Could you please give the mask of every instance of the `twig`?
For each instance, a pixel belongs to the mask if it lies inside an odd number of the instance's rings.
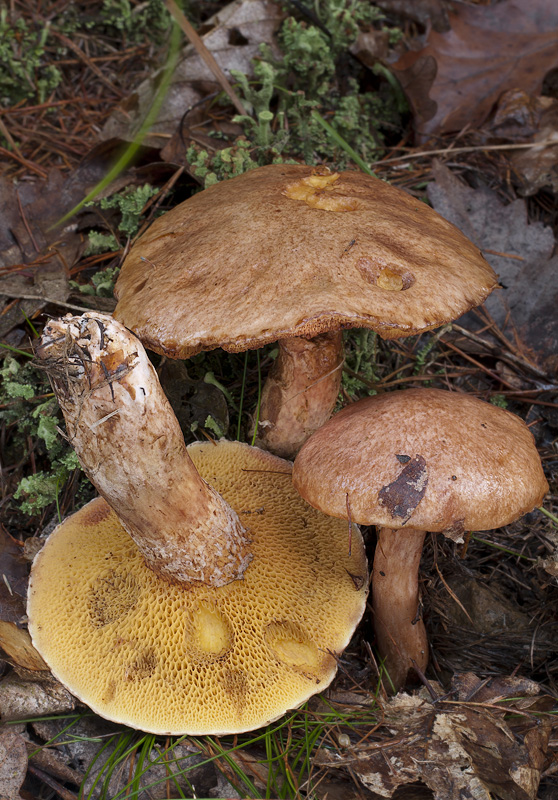
[[[453,344],[444,340],[443,344],[458,353],[459,355],[472,363],[495,380],[503,384],[509,389],[513,391],[515,387],[498,374],[487,368],[478,361],[465,353]]]
[[[19,192],[16,188],[15,192],[16,196],[21,219],[32,243],[37,253],[41,252],[39,248],[26,218],[19,193]]]
[[[461,147],[455,148],[450,147],[441,149],[411,153],[405,156],[400,156],[374,162],[382,167],[385,164],[437,155],[463,153],[473,152],[506,150],[529,149],[536,147],[553,146],[557,144],[555,139],[549,139],[539,142],[518,144],[500,145],[476,146]]]
[[[549,376],[537,367],[524,359],[511,353],[505,353],[497,352],[498,356],[501,360],[505,360],[523,367],[539,377],[547,380],[551,380]],[[498,345],[493,344],[479,336],[454,323],[452,325],[453,330],[457,331],[466,337],[492,351],[499,351],[500,349]],[[445,345],[448,343],[444,341]]]
[[[43,295],[33,295],[17,293],[2,288],[0,283],[0,295],[18,300],[33,300],[56,305],[78,311],[81,313],[90,312],[92,309],[65,302],[57,299],[41,296]]]
[[[99,67],[90,59],[86,55],[75,42],[60,32],[51,28],[50,32],[55,36],[62,41],[65,46],[72,50],[87,67],[92,70],[102,83],[121,99],[125,94],[120,90],[109,80],[105,76]]]

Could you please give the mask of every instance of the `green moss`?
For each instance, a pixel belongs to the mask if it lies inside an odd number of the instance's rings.
[[[39,28],[32,27],[21,16],[12,23],[7,7],[0,8],[0,105],[11,106],[22,101],[30,101],[42,104],[50,92],[58,86],[62,78],[60,71],[53,65],[46,63],[45,48],[49,33],[49,25]]]
[[[383,144],[382,126],[398,126],[402,111],[401,96],[380,71],[378,79],[384,86],[383,94],[361,91],[355,66],[342,57],[358,35],[360,25],[382,24],[382,12],[363,0],[323,0],[316,4],[316,11],[327,33],[320,27],[290,16],[284,21],[278,37],[283,56],[277,59],[268,45],[261,45],[259,58],[254,62],[254,80],[250,81],[241,73],[232,70],[237,90],[248,113],[236,116],[233,120],[244,127],[244,137],[236,140],[233,145],[212,155],[192,145],[185,159],[206,186],[258,166],[302,157],[307,164],[322,160],[341,170],[357,160],[363,169],[381,155]],[[318,119],[315,111],[328,122],[329,129]]]

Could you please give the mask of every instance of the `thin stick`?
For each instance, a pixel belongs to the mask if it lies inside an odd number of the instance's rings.
[[[405,156],[395,157],[375,162],[375,164],[382,165],[395,162],[446,154],[489,151],[529,149],[536,147],[540,147],[556,145],[556,140],[548,139],[542,142],[538,142],[519,144],[463,147],[453,148],[452,147],[415,153],[410,153]]]
[[[0,294],[6,297],[14,298],[17,300],[33,300],[56,305],[83,313],[91,311],[92,309],[65,302],[60,300],[39,295],[31,295],[12,292],[2,287]]]
[[[11,158],[15,160],[40,177],[46,179],[47,175],[46,171],[43,170],[37,166],[20,155],[19,152],[7,150],[6,148],[0,146],[0,154],[7,157]]]
[[[164,0],[164,4],[168,10],[187,37],[200,57],[208,67],[239,113],[243,115],[247,114],[246,110],[231,86],[227,78],[211,52],[208,49],[193,27],[173,0]]]

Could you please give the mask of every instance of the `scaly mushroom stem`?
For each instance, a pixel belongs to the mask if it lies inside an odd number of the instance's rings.
[[[283,458],[292,458],[310,435],[323,425],[330,417],[340,389],[343,358],[342,332],[335,331],[321,334],[310,338],[300,337],[278,340],[279,353],[262,392],[258,434],[258,444]]]
[[[428,661],[428,644],[424,625],[418,613],[418,572],[425,535],[424,531],[411,528],[393,530],[383,527],[378,529],[378,539],[374,558],[372,584],[374,616],[374,623],[380,655],[395,691],[403,686],[414,661],[420,670],[424,671]]]
[[[116,512],[125,528],[141,550],[149,567],[167,579],[184,582],[199,581],[212,586],[221,586],[241,577],[252,558],[247,535],[236,514],[213,488],[200,477],[187,452],[180,428],[141,343],[123,326],[107,315],[90,312],[81,317],[67,317],[49,322],[35,354],[46,367],[65,417],[70,440],[86,473],[99,492]]]

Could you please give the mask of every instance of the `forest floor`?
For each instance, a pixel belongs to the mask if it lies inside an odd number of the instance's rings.
[[[190,23],[184,23],[172,2],[123,0],[13,0],[0,11],[0,453],[2,469],[0,571],[0,797],[14,798],[174,798],[189,797],[343,798],[556,800],[558,796],[558,318],[558,165],[558,9],[544,0],[486,2],[322,0],[313,4],[267,0],[189,0],[183,7]],[[95,495],[62,434],[63,420],[46,375],[35,367],[32,348],[48,318],[90,309],[110,313],[115,305],[113,286],[126,253],[153,220],[204,187],[258,166],[285,161],[366,171],[430,204],[474,241],[497,273],[502,287],[481,307],[436,331],[388,342],[365,330],[346,331],[341,407],[370,394],[427,386],[465,392],[518,414],[533,432],[550,488],[542,506],[503,529],[467,534],[463,543],[428,534],[421,565],[420,592],[430,647],[428,671],[393,699],[379,665],[369,609],[339,663],[338,675],[328,692],[262,730],[236,737],[155,737],[102,721],[71,697],[51,678],[25,636],[25,595],[30,562],[52,527]],[[201,353],[185,363],[152,358],[188,441],[224,436],[248,441],[262,381],[276,354],[272,344],[261,351]],[[374,553],[375,531],[363,529],[369,557]],[[215,56],[224,73],[209,66],[208,52]]]

